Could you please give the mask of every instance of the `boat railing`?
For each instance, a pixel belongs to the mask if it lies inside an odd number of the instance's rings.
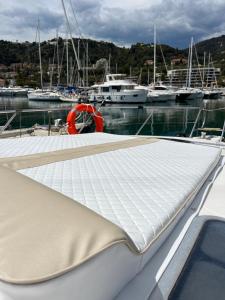
[[[33,129],[38,127],[43,129],[47,131],[49,136],[53,130],[59,129],[65,127],[65,125],[56,125],[58,126],[53,125],[53,121],[58,120],[62,118],[66,120],[66,115],[71,109],[71,107],[61,107],[59,108],[44,108],[30,109],[4,110],[0,111],[0,138],[15,136],[21,136],[25,134],[32,134],[34,130]]]
[[[104,131],[110,133],[138,135],[160,135],[190,137],[198,136],[205,131],[206,124],[209,123],[208,127],[212,127],[211,117],[208,121],[209,112],[214,112],[216,109],[210,110],[203,107],[187,106],[178,106],[174,107],[170,106],[129,105],[111,105],[101,106],[97,105],[97,109],[100,110],[105,120],[105,127]],[[71,106],[66,106],[62,107],[55,107],[9,110],[4,110],[0,111],[0,138],[15,136],[21,136],[37,133],[36,129],[40,129],[45,130],[45,134],[49,135],[54,134],[66,134],[66,118],[68,113],[71,109]],[[220,134],[220,138],[222,142],[225,132],[225,123],[216,134]],[[82,123],[82,118],[78,121]]]
[[[221,143],[223,140],[224,135],[225,131],[225,119],[224,119],[222,128],[209,127],[207,128],[203,126],[205,126],[207,113],[218,111],[223,111],[225,110],[225,107],[210,109],[204,108],[199,108],[199,110],[196,118],[192,129],[189,137],[192,138],[195,131],[209,133],[213,132],[220,133],[221,133],[219,142]],[[203,119],[201,127],[197,127],[198,122],[202,113],[203,115]]]
[[[223,121],[223,127],[221,128],[216,128],[210,127],[206,129],[204,126],[205,126],[207,115],[208,113],[218,111],[224,111],[225,107],[218,108],[214,109],[209,109],[202,107],[174,107],[173,110],[177,111],[182,110],[186,111],[185,112],[184,131],[183,129],[184,136],[191,138],[195,135],[199,135],[199,132],[204,132],[208,131],[208,133],[210,133],[214,132],[218,137],[218,133],[220,134],[220,138],[219,142],[222,142],[224,137],[225,129],[225,118]],[[147,117],[138,129],[135,135],[139,135],[149,121],[151,121],[151,133],[153,136],[154,119],[154,115],[156,111],[160,110],[171,109],[170,107],[156,107],[158,108],[153,108],[151,109],[149,114]],[[196,115],[195,119],[191,120],[190,120],[188,116],[190,110],[195,111],[196,111]],[[191,125],[191,130],[189,134],[188,133],[188,126],[190,127]]]

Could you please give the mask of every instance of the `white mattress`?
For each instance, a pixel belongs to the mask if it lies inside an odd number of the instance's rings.
[[[121,141],[135,138],[130,136],[117,135],[102,133],[89,133],[91,134],[75,135],[49,136],[47,137],[30,137],[16,138],[0,139],[0,158],[13,157],[41,153],[67,149],[80,147],[84,146],[101,144],[105,143]]]
[[[81,203],[122,228],[131,238],[140,252],[144,251],[148,246],[171,221],[185,204],[190,196],[202,183],[203,179],[208,176],[218,160],[220,155],[220,150],[210,147],[166,141],[161,141],[147,145],[108,152],[81,158],[65,161],[28,169],[20,170],[21,173]]]

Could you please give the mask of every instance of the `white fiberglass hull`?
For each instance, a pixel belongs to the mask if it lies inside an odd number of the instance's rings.
[[[25,89],[21,89],[7,88],[4,88],[0,89],[0,95],[3,96],[26,96],[28,93],[29,92]]]
[[[219,97],[223,94],[218,90],[203,90],[205,100],[206,99],[216,99],[221,98]]]
[[[79,102],[80,98],[76,96],[72,97],[68,97],[62,96],[60,97],[60,101],[65,102],[73,102],[74,103]]]
[[[180,100],[190,100],[203,99],[204,95],[202,91],[200,90],[184,89],[180,90],[178,90],[177,93],[177,99]]]
[[[148,94],[148,101],[151,102],[158,102],[175,101],[176,99],[176,94],[174,93],[167,92],[169,93],[163,92],[153,91],[149,91]]]
[[[29,93],[28,95],[28,99],[34,101],[56,101],[60,100],[60,95],[53,93]]]
[[[94,93],[89,96],[89,100],[92,102],[98,101],[96,102],[98,102],[115,103],[145,103],[147,99],[147,91],[143,90],[134,90],[131,92],[127,92],[119,93],[121,92],[115,93],[102,93],[100,94]]]

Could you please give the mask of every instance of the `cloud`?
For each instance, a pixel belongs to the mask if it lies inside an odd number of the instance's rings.
[[[101,39],[111,40],[119,44],[129,44],[138,42],[151,42],[153,39],[153,24],[157,25],[158,38],[162,43],[166,43],[178,47],[187,47],[192,36],[198,41],[215,33],[222,34],[225,27],[224,15],[225,9],[225,2],[220,0],[208,1],[210,0],[167,0],[149,1],[141,0],[141,5],[136,6],[132,0],[116,1],[84,1],[92,3],[92,10],[80,9],[78,0],[73,0],[74,8],[78,7],[79,13],[78,17],[80,25],[85,35]]]
[[[80,28],[84,36],[98,39],[109,40],[119,44],[127,45],[138,42],[151,42],[153,39],[153,24],[157,25],[158,38],[160,42],[169,44],[180,48],[187,47],[192,35],[198,41],[205,38],[224,33],[225,23],[224,15],[225,9],[225,1],[217,0],[139,0],[137,4],[137,0],[64,0],[66,5],[73,31],[77,33],[77,24],[75,23],[70,4],[71,1],[77,16]],[[4,36],[9,39],[15,38],[23,40],[28,39],[32,39],[32,35],[39,15],[44,38],[52,37],[57,27],[58,27],[61,33],[66,33],[65,22],[60,0],[54,0],[48,1],[46,5],[44,0],[35,1],[33,0],[24,0],[15,4],[15,0],[0,0],[0,5],[3,8],[0,13],[1,20],[0,37]]]
[[[30,1],[28,6],[28,1],[24,0],[22,6],[20,2],[16,3],[13,3],[13,0],[10,0],[6,3],[0,0],[1,9],[0,14],[1,21],[0,34],[0,39],[19,40],[23,41],[25,40],[29,40],[33,41],[35,38],[35,34],[37,25],[37,21],[39,18],[40,22],[42,40],[51,37],[49,36],[55,35],[56,29],[61,27],[64,22],[64,18],[62,10],[58,12],[50,7],[41,3],[43,1]]]

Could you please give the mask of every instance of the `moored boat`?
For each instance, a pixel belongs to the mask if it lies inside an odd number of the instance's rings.
[[[28,93],[28,99],[34,101],[59,101],[60,99],[60,94],[56,92],[40,91],[36,91],[34,92]]]
[[[96,102],[117,103],[145,103],[147,99],[147,90],[144,88],[139,86],[135,83],[127,79],[125,79],[125,75],[121,74],[107,74],[105,82],[100,84],[96,84],[92,86],[89,92],[89,99],[91,102],[98,101]]]

